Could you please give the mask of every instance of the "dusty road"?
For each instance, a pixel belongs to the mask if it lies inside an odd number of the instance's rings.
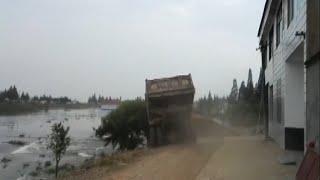
[[[76,174],[67,179],[92,179],[119,180],[123,179],[138,180],[191,180],[195,179],[200,180],[280,180],[293,179],[296,168],[295,166],[286,166],[280,165],[277,161],[277,157],[283,152],[272,142],[263,141],[261,136],[247,136],[224,128],[214,123],[205,120],[197,116],[193,118],[196,131],[198,137],[197,143],[193,145],[174,145],[150,150],[142,156],[137,157],[133,162],[120,168],[111,171],[107,168],[101,167],[99,169],[93,168],[84,173]]]

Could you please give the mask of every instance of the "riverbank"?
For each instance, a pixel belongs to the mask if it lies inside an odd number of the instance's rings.
[[[220,180],[224,179],[231,180],[257,180],[255,179],[267,180],[271,179],[278,180],[286,180],[293,179],[297,168],[296,165],[287,166],[278,163],[278,157],[283,155],[285,151],[281,150],[273,141],[264,141],[262,135],[242,133],[244,131],[234,131],[235,128],[231,129],[225,128],[214,122],[204,119],[199,116],[193,116],[193,123],[197,136],[197,143],[193,144],[179,145],[171,145],[153,149],[149,149],[142,151],[139,155],[131,157],[128,163],[120,163],[114,167],[114,166],[107,163],[100,166],[91,166],[85,169],[71,172],[72,173],[60,178],[64,180],[101,179],[121,180],[130,179],[134,180],[145,179],[151,179],[156,180],[165,179],[170,180],[181,179],[190,180],[215,179]],[[131,152],[127,152],[122,154],[124,155]]]
[[[102,151],[105,155],[114,152],[110,146],[104,147],[104,142],[94,136],[93,128],[97,128],[101,122],[101,118],[110,112],[99,109],[93,108],[90,109],[73,109],[65,111],[64,109],[51,109],[47,111],[41,111],[33,113],[7,116],[0,116],[0,179],[10,179],[14,180],[20,177],[34,177],[37,179],[43,178],[44,179],[52,176],[54,162],[52,154],[46,147],[47,143],[47,137],[50,132],[52,124],[60,122],[63,122],[65,126],[69,126],[70,128],[71,144],[62,160],[63,169],[67,169],[71,170]]]
[[[22,104],[18,103],[0,103],[0,116],[9,115],[16,115],[23,114],[32,113],[40,111],[46,111],[52,109],[67,109],[65,110],[74,109],[80,109],[97,108],[97,105],[87,104],[87,103],[67,104],[48,104],[50,105],[42,104],[26,103]]]

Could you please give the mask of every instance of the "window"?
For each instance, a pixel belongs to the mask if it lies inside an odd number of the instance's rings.
[[[283,122],[282,121],[282,105],[281,90],[281,79],[279,79],[278,81],[277,79],[276,88],[276,118],[279,123]]]
[[[294,17],[294,0],[288,0],[288,6],[287,4],[288,12],[287,10],[288,14],[288,26],[289,26]]]
[[[272,122],[274,118],[274,113],[273,115],[274,110],[273,107],[274,109],[273,100],[274,102],[273,97],[273,86],[270,86],[269,93],[269,118],[270,122]]]
[[[268,45],[269,53],[269,59],[270,61],[273,55],[273,45],[274,31],[273,29],[275,28],[272,26],[270,31],[269,34],[269,41]]]
[[[280,4],[277,14],[277,20],[276,35],[276,47],[277,45],[277,48],[280,43],[281,37],[281,33],[282,17],[282,4]]]
[[[262,49],[262,55],[263,67],[266,68],[268,63],[267,64],[268,60],[267,62],[268,59],[267,48],[265,45]]]

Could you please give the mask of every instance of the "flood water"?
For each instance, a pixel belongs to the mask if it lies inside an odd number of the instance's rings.
[[[89,158],[94,156],[96,152],[99,148],[105,151],[112,151],[111,147],[103,147],[104,143],[95,137],[94,134],[93,128],[97,128],[100,124],[101,118],[110,112],[98,109],[90,109],[62,110],[51,110],[28,114],[12,116],[0,116],[0,160],[9,159],[9,162],[0,162],[0,179],[17,179],[20,177],[24,177],[37,169],[44,169],[45,162],[51,161],[53,168],[54,162],[51,152],[46,148],[47,138],[51,131],[51,127],[54,123],[61,122],[66,126],[70,127],[69,134],[71,138],[71,144],[61,163],[68,163],[77,165]],[[26,144],[22,146],[9,144],[8,142],[13,140],[25,142]],[[39,176],[45,177],[47,175],[39,173],[35,179],[39,179]]]

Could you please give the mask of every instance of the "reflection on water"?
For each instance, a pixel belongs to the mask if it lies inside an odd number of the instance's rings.
[[[70,127],[71,144],[64,159],[68,162],[72,162],[79,159],[79,155],[83,158],[92,156],[95,152],[96,148],[103,146],[103,142],[95,138],[93,128],[97,128],[100,124],[102,117],[108,114],[108,111],[103,111],[99,109],[82,109],[78,110],[71,110],[67,111],[63,110],[55,110],[43,111],[30,114],[11,116],[0,116],[0,160],[4,157],[8,157],[12,160],[5,168],[0,166],[0,179],[15,179],[22,174],[27,173],[31,168],[22,169],[24,163],[42,162],[52,160],[50,153],[46,148],[46,139],[51,130],[52,123],[63,122],[64,125]],[[17,140],[26,142],[26,146],[17,146],[8,144],[7,141]]]

